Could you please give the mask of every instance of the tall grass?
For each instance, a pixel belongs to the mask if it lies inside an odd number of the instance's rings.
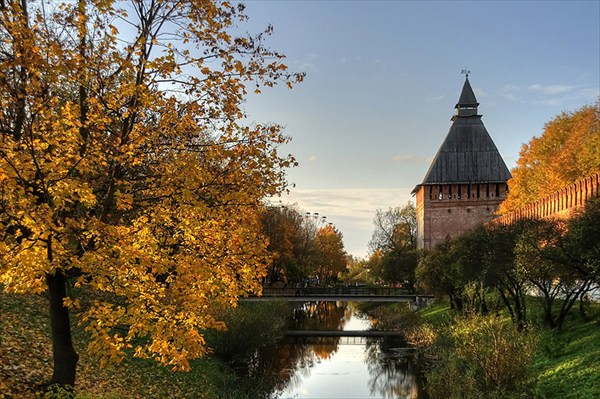
[[[513,329],[506,315],[463,317],[452,311],[447,303],[436,304],[419,312],[424,324],[412,333],[414,342],[424,348],[423,352],[430,365],[427,374],[427,390],[433,398],[494,398],[585,399],[600,398],[600,303],[590,304],[586,317],[572,310],[562,330],[544,328],[540,307],[537,298],[527,298],[532,322],[524,334]]]

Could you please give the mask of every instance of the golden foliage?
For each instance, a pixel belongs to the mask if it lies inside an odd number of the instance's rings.
[[[188,360],[207,353],[201,330],[224,327],[209,311],[215,303],[235,305],[239,296],[259,291],[258,278],[264,275],[268,259],[265,240],[260,231],[258,209],[263,198],[285,190],[284,169],[294,164],[293,157],[279,155],[276,148],[287,140],[277,125],[243,125],[239,121],[244,115],[241,105],[248,85],[259,87],[300,82],[304,75],[288,74],[281,54],[268,50],[262,43],[272,28],[254,37],[234,37],[231,32],[238,22],[244,20],[243,8],[224,2],[196,1],[119,2],[103,0],[71,2],[8,2],[0,10],[0,181],[0,282],[7,291],[36,293],[45,290],[45,275],[62,272],[75,287],[86,287],[103,295],[93,306],[79,309],[75,300],[66,300],[64,305],[79,312],[93,338],[89,349],[101,354],[104,362],[121,360],[127,347],[137,356],[153,358],[177,371],[189,369]]]
[[[343,239],[343,235],[333,225],[326,225],[318,230],[314,240],[319,259],[318,260],[317,273],[325,286],[330,278],[341,272],[345,271],[347,264],[347,255],[344,248]]]
[[[587,177],[600,170],[600,101],[593,106],[586,106],[574,112],[561,114],[545,125],[543,134],[539,137],[535,137],[527,144],[523,145],[517,165],[512,171],[512,178],[508,181],[509,193],[505,201],[501,204],[500,213],[507,213],[544,197],[576,181]]]

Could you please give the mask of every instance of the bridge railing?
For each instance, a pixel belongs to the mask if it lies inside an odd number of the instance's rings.
[[[269,297],[280,297],[301,296],[305,297],[312,296],[355,296],[359,297],[370,296],[398,296],[415,295],[405,289],[394,287],[362,287],[358,286],[322,287],[312,287],[263,287],[262,296]]]

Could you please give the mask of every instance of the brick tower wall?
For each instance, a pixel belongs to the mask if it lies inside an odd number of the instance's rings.
[[[493,219],[500,204],[507,195],[507,185],[503,183],[466,184],[426,185],[420,186],[416,194],[417,230],[417,244],[418,248],[430,249],[443,242],[472,230],[480,225]]]

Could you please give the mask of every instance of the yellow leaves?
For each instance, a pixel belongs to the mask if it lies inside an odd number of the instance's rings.
[[[5,180],[9,178],[9,177],[5,171],[1,166],[0,169],[0,184]]]
[[[70,297],[65,297],[63,300],[63,305],[68,308],[71,309],[80,309],[81,307],[80,301],[78,299],[74,299]]]
[[[509,193],[507,198],[501,206],[500,212],[505,213],[533,202],[579,179],[584,178],[600,170],[600,112],[598,106],[585,106],[573,112],[561,114],[545,125],[543,134],[539,137],[533,137],[531,141],[523,146],[517,166],[512,172],[512,178],[509,182]]]
[[[264,197],[284,190],[284,170],[293,161],[277,154],[277,146],[286,142],[279,126],[241,127],[242,109],[247,84],[256,83],[257,89],[288,80],[278,54],[266,50],[261,36],[234,38],[226,29],[238,11],[230,3],[194,2],[176,13],[159,14],[176,4],[172,2],[156,2],[166,8],[140,10],[159,13],[158,18],[165,18],[164,29],[190,25],[186,32],[162,31],[155,37],[140,28],[135,39],[119,35],[117,27],[111,24],[116,14],[127,20],[126,11],[114,9],[112,1],[96,1],[93,12],[68,3],[50,11],[47,20],[38,14],[35,30],[23,22],[1,25],[14,59],[0,59],[0,105],[11,112],[0,114],[3,126],[15,126],[14,116],[23,111],[26,119],[20,134],[5,134],[0,143],[0,187],[3,191],[0,225],[6,236],[0,244],[0,283],[12,291],[42,292],[46,272],[78,270],[77,287],[93,291],[100,299],[88,309],[70,297],[64,300],[65,307],[82,312],[92,339],[90,349],[100,354],[104,363],[120,361],[130,346],[136,355],[153,358],[175,369],[188,369],[187,359],[204,355],[207,350],[200,330],[225,327],[210,312],[215,303],[234,307],[239,296],[260,290],[259,277],[265,275],[268,258],[265,240],[259,229],[257,209]],[[182,49],[176,41],[165,45],[156,39],[179,33],[192,45]],[[70,35],[75,41],[63,42],[43,29],[59,24],[66,37]],[[8,73],[21,67],[28,71],[27,79],[21,83]],[[77,41],[91,27],[99,33],[92,42]],[[159,49],[160,53],[145,54],[150,48]],[[25,18],[14,7],[15,18]]]
[[[133,205],[133,198],[132,194],[119,191],[117,191],[115,195],[116,204],[117,210],[122,211],[127,211],[132,209]]]

